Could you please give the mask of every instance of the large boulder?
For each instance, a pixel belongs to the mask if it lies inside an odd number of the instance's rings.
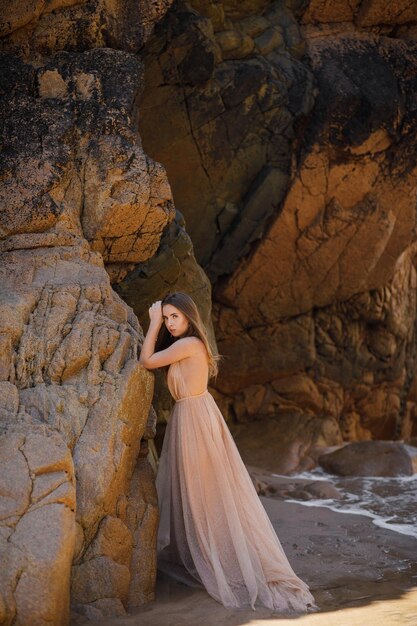
[[[344,476],[408,476],[414,474],[412,459],[405,445],[397,442],[381,441],[361,441],[348,444],[339,449],[319,457],[319,464],[328,472]]]
[[[291,413],[286,415],[282,414],[277,417],[265,417],[261,420],[238,424],[231,424],[230,427],[243,459],[246,464],[262,468],[273,473],[286,474],[309,470],[316,466],[315,460],[309,453],[310,448],[321,445],[325,442],[331,445],[342,445],[342,440],[337,422],[334,418],[322,419],[302,414]]]
[[[69,620],[70,589],[73,609],[91,616],[118,614],[153,597],[156,572],[155,540],[158,515],[153,472],[148,464],[146,440],[155,434],[154,414],[150,411],[154,377],[137,362],[143,334],[133,310],[114,292],[104,262],[128,266],[150,259],[158,248],[164,229],[176,214],[164,168],[144,154],[134,122],[135,104],[143,84],[142,65],[136,54],[168,3],[135,5],[136,23],[123,3],[57,1],[50,3],[6,3],[2,31],[0,110],[2,145],[0,208],[0,376],[1,450],[0,559],[0,623],[66,625]]]
[[[121,502],[127,498],[141,439],[145,435],[153,387],[152,376],[138,364],[137,355],[141,332],[133,313],[112,290],[101,259],[85,245],[10,251],[1,255],[1,279],[2,285],[1,328],[7,349],[3,354],[2,381],[2,467],[7,465],[7,451],[14,450],[23,460],[2,473],[2,535],[1,554],[8,567],[1,573],[5,624],[17,618],[17,623],[65,623],[68,617],[69,575],[72,570],[72,602],[79,604],[92,601],[82,582],[87,560],[105,558],[109,575],[105,585],[95,582],[94,599],[113,599],[128,603],[130,560],[126,568],[127,584],[121,589],[118,580],[119,562],[117,533],[107,534],[105,545],[101,538],[104,518],[115,518],[126,536],[133,536],[141,520],[129,519]],[[43,531],[57,527],[53,543]],[[149,520],[153,531],[157,521],[151,516]],[[147,572],[154,579],[155,574],[153,565]],[[25,594],[23,585],[29,585],[32,591]],[[39,582],[30,584],[31,577]],[[157,504],[149,502],[150,509]]]

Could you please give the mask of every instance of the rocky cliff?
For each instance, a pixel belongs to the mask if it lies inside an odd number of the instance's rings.
[[[214,315],[219,351],[226,356],[217,386],[245,458],[252,463],[267,461],[275,470],[287,471],[312,465],[311,447],[369,438],[409,438],[416,422],[415,367],[416,350],[415,247],[416,207],[416,7],[411,3],[290,1],[196,2],[176,3],[156,29],[146,48],[145,90],[139,127],[146,151],[166,166],[177,208],[182,211],[198,256],[214,286]],[[169,103],[170,117],[161,115]]]
[[[138,365],[138,350],[143,334],[133,310],[113,291],[110,281],[155,255],[165,228],[175,218],[171,192],[164,169],[144,153],[135,125],[136,103],[143,85],[143,66],[137,53],[170,3],[59,2],[8,2],[2,4],[1,101],[2,139],[0,241],[1,302],[0,307],[1,513],[0,624],[68,624],[70,598],[73,609],[92,617],[124,613],[126,608],[153,599],[156,570],[155,538],[158,516],[153,473],[147,459],[147,440],[155,434],[155,415],[150,409],[154,376]]]
[[[210,328],[212,288],[214,329],[224,361],[214,391],[246,460],[284,472],[313,465],[314,447],[370,438],[410,438],[416,431],[417,400],[416,355],[416,118],[417,10],[411,2],[291,0],[158,1],[59,0],[28,2],[6,1],[0,9],[2,159],[0,229],[0,394],[1,518],[0,624],[67,624],[70,608],[91,617],[120,614],[153,598],[155,575],[155,535],[158,519],[153,473],[147,458],[147,440],[154,436],[156,417],[151,405],[154,376],[139,366],[137,357],[149,303],[172,289],[183,289],[194,295]],[[160,415],[167,409],[166,399],[159,397]]]

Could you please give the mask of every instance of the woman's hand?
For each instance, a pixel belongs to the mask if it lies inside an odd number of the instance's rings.
[[[163,322],[162,311],[162,301],[155,301],[148,310],[150,319],[150,324],[156,326],[161,326]]]
[[[155,346],[158,336],[160,328],[163,322],[162,309],[162,301],[155,301],[148,310],[150,319],[150,324],[143,342],[140,354],[139,362],[146,367],[149,360],[155,352]]]

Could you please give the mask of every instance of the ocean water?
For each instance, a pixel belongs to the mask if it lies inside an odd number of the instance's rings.
[[[312,481],[323,480],[331,482],[343,495],[343,499],[316,499],[305,501],[286,499],[288,501],[296,502],[308,506],[325,506],[335,511],[353,514],[359,514],[371,517],[375,525],[406,535],[417,537],[417,474],[412,476],[392,477],[342,477],[329,474],[320,468],[316,468],[312,471],[300,473],[291,477]]]

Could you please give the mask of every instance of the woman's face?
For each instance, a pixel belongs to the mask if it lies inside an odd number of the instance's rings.
[[[163,319],[166,327],[173,337],[180,337],[187,331],[189,324],[187,317],[178,309],[174,306],[170,304],[165,304],[162,308]]]

